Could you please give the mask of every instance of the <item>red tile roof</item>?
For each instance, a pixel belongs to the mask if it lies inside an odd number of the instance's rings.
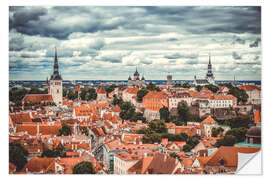
[[[210,155],[208,161],[207,159],[206,165],[211,166],[218,166],[220,165],[220,161],[222,158],[225,162],[225,166],[232,167],[237,167],[238,163],[238,152],[241,153],[247,153],[247,154],[259,152],[260,148],[250,147],[241,147],[225,146],[221,146],[220,148]]]
[[[127,88],[123,91],[128,93],[131,94],[137,94],[137,93],[139,90],[140,89],[135,87],[131,88],[129,88],[131,87]]]
[[[260,91],[262,89],[255,85],[241,85],[237,87],[246,91],[251,91],[255,90],[255,89]]]
[[[113,112],[121,112],[121,110],[119,106],[117,104],[115,107],[114,105]]]
[[[212,117],[208,117],[201,122],[204,124],[210,124],[208,125],[213,124],[217,124],[217,123]]]
[[[21,100],[24,102],[43,102],[41,101],[45,102],[46,101],[53,102],[53,100],[52,95],[48,94],[28,94]]]
[[[106,91],[102,85],[97,91],[97,94],[106,94]]]
[[[11,122],[12,120],[13,124],[21,124],[27,122],[32,122],[32,120],[29,113],[22,113],[18,114],[10,114]]]

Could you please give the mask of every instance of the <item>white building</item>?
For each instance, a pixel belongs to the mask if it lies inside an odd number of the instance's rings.
[[[172,93],[169,97],[169,110],[171,110],[173,108],[177,108],[179,102],[184,101],[189,105],[187,106],[191,106],[192,98],[192,97],[189,93],[183,92],[185,93]]]
[[[55,47],[55,53],[54,66],[54,70],[53,74],[52,74],[50,79],[49,94],[51,94],[53,99],[54,103],[58,106],[62,105],[63,99],[62,81],[62,78],[60,74],[59,75],[58,66],[57,52]]]

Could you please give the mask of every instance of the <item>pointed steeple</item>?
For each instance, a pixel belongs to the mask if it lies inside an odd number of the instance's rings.
[[[211,53],[209,53],[209,64],[211,64]]]
[[[53,75],[51,77],[51,81],[52,79],[55,80],[62,80],[61,76],[60,76],[59,72],[58,68],[59,69],[58,65],[57,50],[55,46],[55,53],[54,64]]]

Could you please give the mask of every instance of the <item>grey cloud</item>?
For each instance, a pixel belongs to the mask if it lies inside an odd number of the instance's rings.
[[[164,55],[165,58],[170,59],[182,59],[180,58],[194,59],[198,58],[198,55],[196,54],[185,55],[177,53],[173,53],[175,54],[168,55]]]
[[[261,42],[261,38],[257,38],[254,42],[249,45],[249,47],[253,48],[254,47],[258,47],[260,42]]]
[[[232,56],[235,60],[239,60],[242,59],[242,56],[236,53],[237,52],[232,52]]]

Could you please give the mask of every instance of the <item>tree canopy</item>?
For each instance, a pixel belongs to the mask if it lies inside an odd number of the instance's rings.
[[[27,162],[28,151],[24,148],[21,144],[12,142],[12,143],[9,144],[9,162],[13,163],[16,167],[17,170],[21,170],[25,165]]]
[[[74,166],[73,171],[72,173],[75,174],[95,174],[95,172],[91,163],[87,161],[83,161],[79,163]]]
[[[183,101],[179,102],[177,108],[179,119],[185,123],[186,124],[190,117],[190,114],[188,104],[187,105],[186,101],[181,100]]]
[[[165,120],[165,122],[169,122],[170,113],[168,107],[164,106],[159,110],[160,118],[161,119]]]
[[[143,98],[149,91],[147,89],[144,88],[140,89],[137,93],[137,100],[138,102],[142,102]]]
[[[226,135],[222,137],[223,138],[218,139],[216,143],[216,147],[225,146],[233,146],[236,142],[236,137],[232,135]]]
[[[235,137],[236,138],[236,142],[241,142],[245,141],[245,137],[247,130],[247,128],[242,127],[240,128],[234,128],[226,132],[226,135],[231,135]]]
[[[63,128],[59,129],[59,136],[68,136],[72,134],[72,130],[70,126],[65,123],[64,124],[63,122],[62,127]]]
[[[147,90],[152,91],[161,91],[160,88],[155,85],[155,84],[150,81],[146,88]]]
[[[233,118],[225,120],[224,124],[230,126],[232,128],[238,128],[243,127],[248,128],[248,126],[251,122],[252,124],[252,119],[249,117],[233,117]]]

